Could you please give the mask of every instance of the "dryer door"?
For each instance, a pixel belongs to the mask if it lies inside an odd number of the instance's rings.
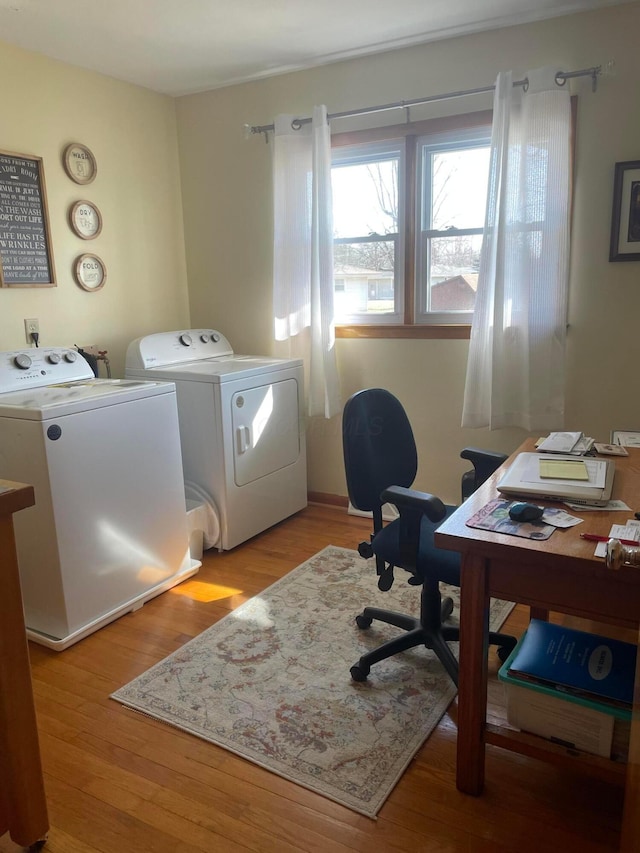
[[[234,476],[236,486],[243,486],[295,462],[300,454],[298,383],[294,378],[284,380],[233,393],[231,400],[234,447]]]

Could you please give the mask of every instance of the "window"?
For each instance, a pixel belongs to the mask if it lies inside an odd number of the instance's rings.
[[[489,141],[485,136],[456,134],[446,139],[434,140],[424,136],[418,139],[417,195],[419,224],[416,251],[416,318],[418,322],[436,323],[471,322],[476,293],[487,193],[489,162]]]
[[[332,178],[334,237],[334,280],[336,313],[342,322],[354,323],[372,320],[379,323],[402,322],[403,303],[402,230],[399,186],[404,176],[404,139],[387,142],[350,146],[336,150],[332,162]]]
[[[487,192],[491,113],[484,113],[333,136],[332,182],[334,226],[334,268],[336,323],[345,327],[356,327],[360,337],[367,328],[372,335],[396,333],[414,337],[426,336],[437,327],[459,328],[470,324],[475,300]],[[467,330],[454,336],[469,337]]]

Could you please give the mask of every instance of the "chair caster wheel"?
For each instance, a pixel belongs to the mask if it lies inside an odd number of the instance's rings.
[[[442,600],[441,615],[441,621],[444,622],[450,617],[453,611],[453,600],[449,597]]]
[[[351,667],[350,672],[352,679],[357,682],[362,682],[366,681],[370,670],[370,668],[361,664],[357,664]]]
[[[355,620],[358,628],[362,629],[366,629],[370,627],[372,623],[372,618],[361,616],[363,615],[358,615]]]

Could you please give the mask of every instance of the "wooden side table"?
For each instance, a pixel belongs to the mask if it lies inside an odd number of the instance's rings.
[[[13,841],[21,846],[36,849],[43,844],[49,828],[31,679],[30,662],[26,635],[12,514],[35,504],[33,487],[0,479],[0,768],[0,836],[8,831]]]

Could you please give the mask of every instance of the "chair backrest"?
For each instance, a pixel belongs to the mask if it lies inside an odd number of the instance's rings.
[[[417,451],[410,423],[400,402],[387,390],[374,388],[357,392],[347,402],[344,408],[342,421],[344,462],[349,498],[353,506],[360,511],[373,511],[381,508],[380,493],[391,485],[411,487],[417,472]]]

